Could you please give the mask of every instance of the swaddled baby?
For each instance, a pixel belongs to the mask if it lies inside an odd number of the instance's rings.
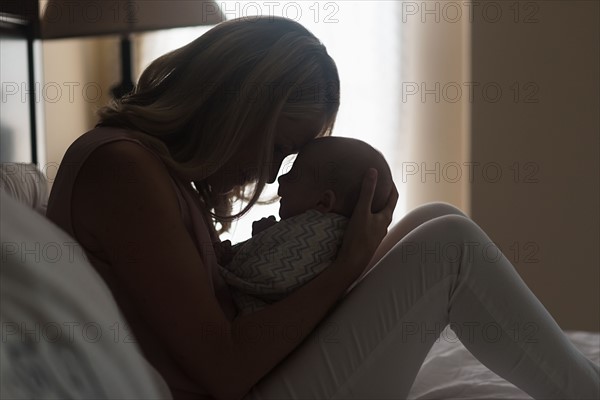
[[[230,287],[233,298],[241,314],[251,313],[283,298],[316,276],[334,261],[342,241],[345,228],[357,202],[365,174],[370,167],[378,169],[378,180],[372,203],[372,212],[377,212],[384,208],[393,186],[390,169],[382,154],[363,141],[341,137],[322,137],[314,140],[305,146],[298,155],[290,171],[278,179],[280,200],[280,222],[276,222],[274,217],[264,218],[253,224],[253,238],[232,247],[233,259],[219,270]]]

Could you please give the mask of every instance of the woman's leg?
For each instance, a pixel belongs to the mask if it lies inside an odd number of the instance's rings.
[[[599,368],[581,354],[571,343],[554,320],[521,279],[514,268],[479,227],[469,219],[456,215],[447,215],[425,222],[404,237],[322,322],[296,350],[256,385],[248,395],[248,399],[360,399],[406,398],[423,361],[440,333],[448,324],[468,350],[492,371],[508,380],[535,398],[553,399],[584,398],[599,398]],[[291,326],[288,332],[293,336],[294,330]]]
[[[441,202],[432,202],[420,206],[412,210],[408,213],[397,223],[391,228],[376,251],[369,265],[366,269],[366,273],[403,238],[414,229],[426,222],[435,218],[446,215],[457,215],[466,216],[462,211],[449,203]]]

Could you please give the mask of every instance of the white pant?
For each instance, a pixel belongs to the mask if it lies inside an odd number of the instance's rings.
[[[577,350],[551,316],[522,280],[514,268],[483,231],[471,219],[458,215],[445,215],[430,220],[420,225],[403,238],[376,266],[328,315],[300,346],[256,385],[246,399],[405,399],[426,356],[442,330],[449,324],[464,345],[480,362],[536,399],[600,398],[600,369]]]

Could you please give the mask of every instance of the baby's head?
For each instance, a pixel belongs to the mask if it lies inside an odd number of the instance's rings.
[[[290,171],[279,178],[280,214],[282,220],[302,213],[311,209],[315,209],[325,213],[330,212],[350,217],[357,202],[365,175],[369,168],[374,167],[378,172],[377,184],[372,203],[372,212],[377,212],[383,209],[392,190],[393,184],[390,168],[381,153],[363,141],[349,138],[332,136],[317,138],[306,145],[298,155]]]

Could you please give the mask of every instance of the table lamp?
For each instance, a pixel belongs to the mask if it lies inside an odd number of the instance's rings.
[[[133,89],[132,72],[131,33],[203,25],[214,25],[226,19],[215,1],[211,0],[59,0],[26,1],[22,0],[13,1],[7,0],[3,5],[3,9],[10,13],[25,16],[32,24],[34,37],[43,40],[117,34],[121,35],[121,83],[112,89],[113,96],[118,99]]]

